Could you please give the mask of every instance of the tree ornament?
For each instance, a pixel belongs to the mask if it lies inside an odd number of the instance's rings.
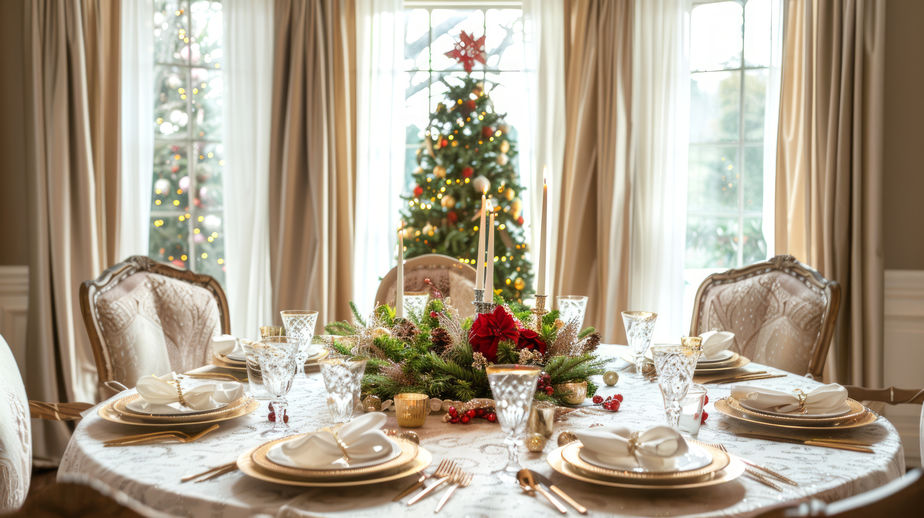
[[[503,166],[507,165],[509,159],[508,155],[502,153],[498,155],[496,160],[499,165]]]
[[[417,167],[414,171],[413,175],[418,175],[422,173],[424,171],[422,167]]]
[[[510,149],[510,145],[508,141],[507,140],[503,140],[500,145],[500,151],[503,153],[507,153]]]
[[[545,437],[540,433],[529,433],[525,439],[525,444],[527,448],[530,452],[537,453],[542,452],[545,447],[547,441]]]
[[[464,105],[466,108],[467,112],[471,112],[476,110],[477,106],[476,101],[474,100],[469,100],[464,103]]]
[[[483,139],[487,139],[489,138],[493,135],[494,131],[492,127],[486,125],[482,127],[481,131]]]
[[[381,399],[377,396],[373,395],[370,395],[362,400],[362,405],[366,412],[376,412],[381,411],[382,405]]]
[[[405,226],[401,231],[402,237],[405,239],[410,239],[413,237],[414,231],[414,227],[409,226]]]
[[[519,198],[512,201],[510,208],[512,217],[516,219],[520,217],[522,209],[522,202]]]
[[[154,182],[155,194],[168,194],[171,190],[171,184],[169,180],[164,178],[160,178]]]
[[[516,219],[517,224],[522,226],[524,223],[524,218],[521,216]]]
[[[445,138],[441,138],[440,141],[439,147],[442,148],[444,148],[448,146],[448,140]]]
[[[473,168],[469,166],[465,166],[462,170],[461,174],[463,178],[468,178],[472,177],[474,173],[474,169]]]
[[[514,281],[514,288],[519,291],[522,291],[525,287],[525,282],[523,278],[519,277]]]
[[[505,191],[505,198],[509,201],[511,201],[515,199],[516,193],[514,189],[508,187]]]
[[[445,178],[447,173],[445,167],[441,165],[436,165],[433,169],[433,173],[435,177],[440,178]]]
[[[479,175],[472,180],[472,185],[474,189],[477,193],[482,193],[487,191],[490,189],[491,183],[485,176]]]
[[[475,40],[472,35],[462,30],[459,39],[454,45],[454,50],[445,53],[446,56],[455,59],[462,64],[467,73],[471,73],[475,61],[485,64],[485,35]]]
[[[384,327],[376,327],[371,331],[371,335],[373,339],[384,337],[391,337],[392,335],[391,331]]]
[[[435,228],[429,223],[428,223],[422,228],[422,233],[428,236],[433,236],[434,234]]]
[[[617,383],[619,378],[618,374],[614,371],[608,371],[604,373],[603,378],[604,383],[608,386],[613,386]]]
[[[457,223],[458,219],[458,214],[454,211],[449,211],[447,214],[447,218],[450,224],[454,224]]]
[[[559,434],[557,439],[557,443],[560,447],[570,443],[578,439],[573,432],[568,431],[564,431]]]
[[[420,440],[419,436],[416,432],[412,431],[403,431],[399,433],[398,432],[397,437],[414,443],[420,445]]]
[[[423,189],[420,185],[416,185],[413,191],[413,193],[415,198],[419,198],[423,193]]]
[[[456,204],[455,198],[451,195],[445,194],[440,202],[442,207],[446,209],[452,209]]]
[[[497,129],[503,133],[503,134],[507,134],[509,131],[509,126],[504,123],[497,125]]]

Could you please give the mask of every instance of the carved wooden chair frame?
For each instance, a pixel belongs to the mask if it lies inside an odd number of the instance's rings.
[[[405,265],[405,275],[418,269],[433,268],[445,268],[457,271],[457,273],[466,277],[474,283],[476,276],[476,271],[472,266],[465,264],[454,258],[440,254],[426,254],[406,260]],[[385,301],[389,290],[393,290],[397,279],[397,267],[393,267],[385,276],[382,280],[376,294],[375,301],[378,304]]]
[[[98,312],[97,303],[99,297],[135,273],[148,272],[179,280],[208,290],[215,298],[218,308],[222,333],[230,333],[230,315],[226,296],[220,284],[211,276],[177,268],[171,265],[158,262],[146,256],[133,256],[108,268],[97,279],[84,281],[80,288],[80,305],[86,329],[92,346],[100,383],[111,381],[112,369],[108,348],[104,347]]]
[[[789,255],[778,255],[768,260],[737,269],[731,269],[725,272],[710,275],[700,285],[694,299],[694,306],[690,330],[690,335],[697,335],[701,319],[705,297],[709,290],[715,286],[733,283],[752,277],[768,273],[775,270],[783,272],[800,280],[807,286],[812,286],[824,292],[827,302],[819,332],[812,346],[812,354],[807,371],[816,379],[820,379],[833,336],[840,303],[841,287],[836,281],[826,279],[820,273]]]

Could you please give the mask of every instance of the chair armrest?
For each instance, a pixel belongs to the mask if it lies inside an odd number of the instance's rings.
[[[31,417],[57,421],[75,421],[81,419],[81,413],[94,406],[93,404],[80,402],[64,403],[53,403],[30,400],[29,405]]]

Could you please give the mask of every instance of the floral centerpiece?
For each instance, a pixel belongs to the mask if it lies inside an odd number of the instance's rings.
[[[362,384],[363,396],[374,395],[385,401],[404,391],[424,393],[433,398],[462,401],[492,397],[485,369],[490,364],[516,363],[541,366],[544,373],[537,388],[536,399],[560,404],[566,401],[567,393],[556,388],[560,384],[570,382],[588,382],[588,397],[594,394],[596,387],[588,381],[589,376],[603,373],[602,362],[593,353],[601,339],[594,328],[579,329],[578,323],[562,323],[556,310],[545,314],[540,326],[535,325],[530,308],[519,303],[499,304],[493,312],[477,315],[475,319],[460,317],[458,311],[441,298],[432,298],[422,314],[396,319],[394,307],[379,305],[368,318],[362,317],[352,303],[354,322],[339,321],[326,324],[325,329],[330,335],[353,336],[351,340],[333,340],[332,346],[337,352],[367,358],[366,372]]]

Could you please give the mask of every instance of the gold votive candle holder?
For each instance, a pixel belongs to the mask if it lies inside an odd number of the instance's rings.
[[[426,394],[414,393],[402,393],[394,396],[394,402],[397,420],[398,425],[405,428],[414,428],[423,426],[430,410],[429,405],[429,398]]]
[[[541,434],[547,439],[551,437],[554,431],[555,406],[545,402],[533,404],[528,421],[528,432]]]
[[[271,325],[267,326],[260,326],[259,329],[261,339],[265,339],[272,336],[285,336],[285,328],[282,326],[278,326]]]

